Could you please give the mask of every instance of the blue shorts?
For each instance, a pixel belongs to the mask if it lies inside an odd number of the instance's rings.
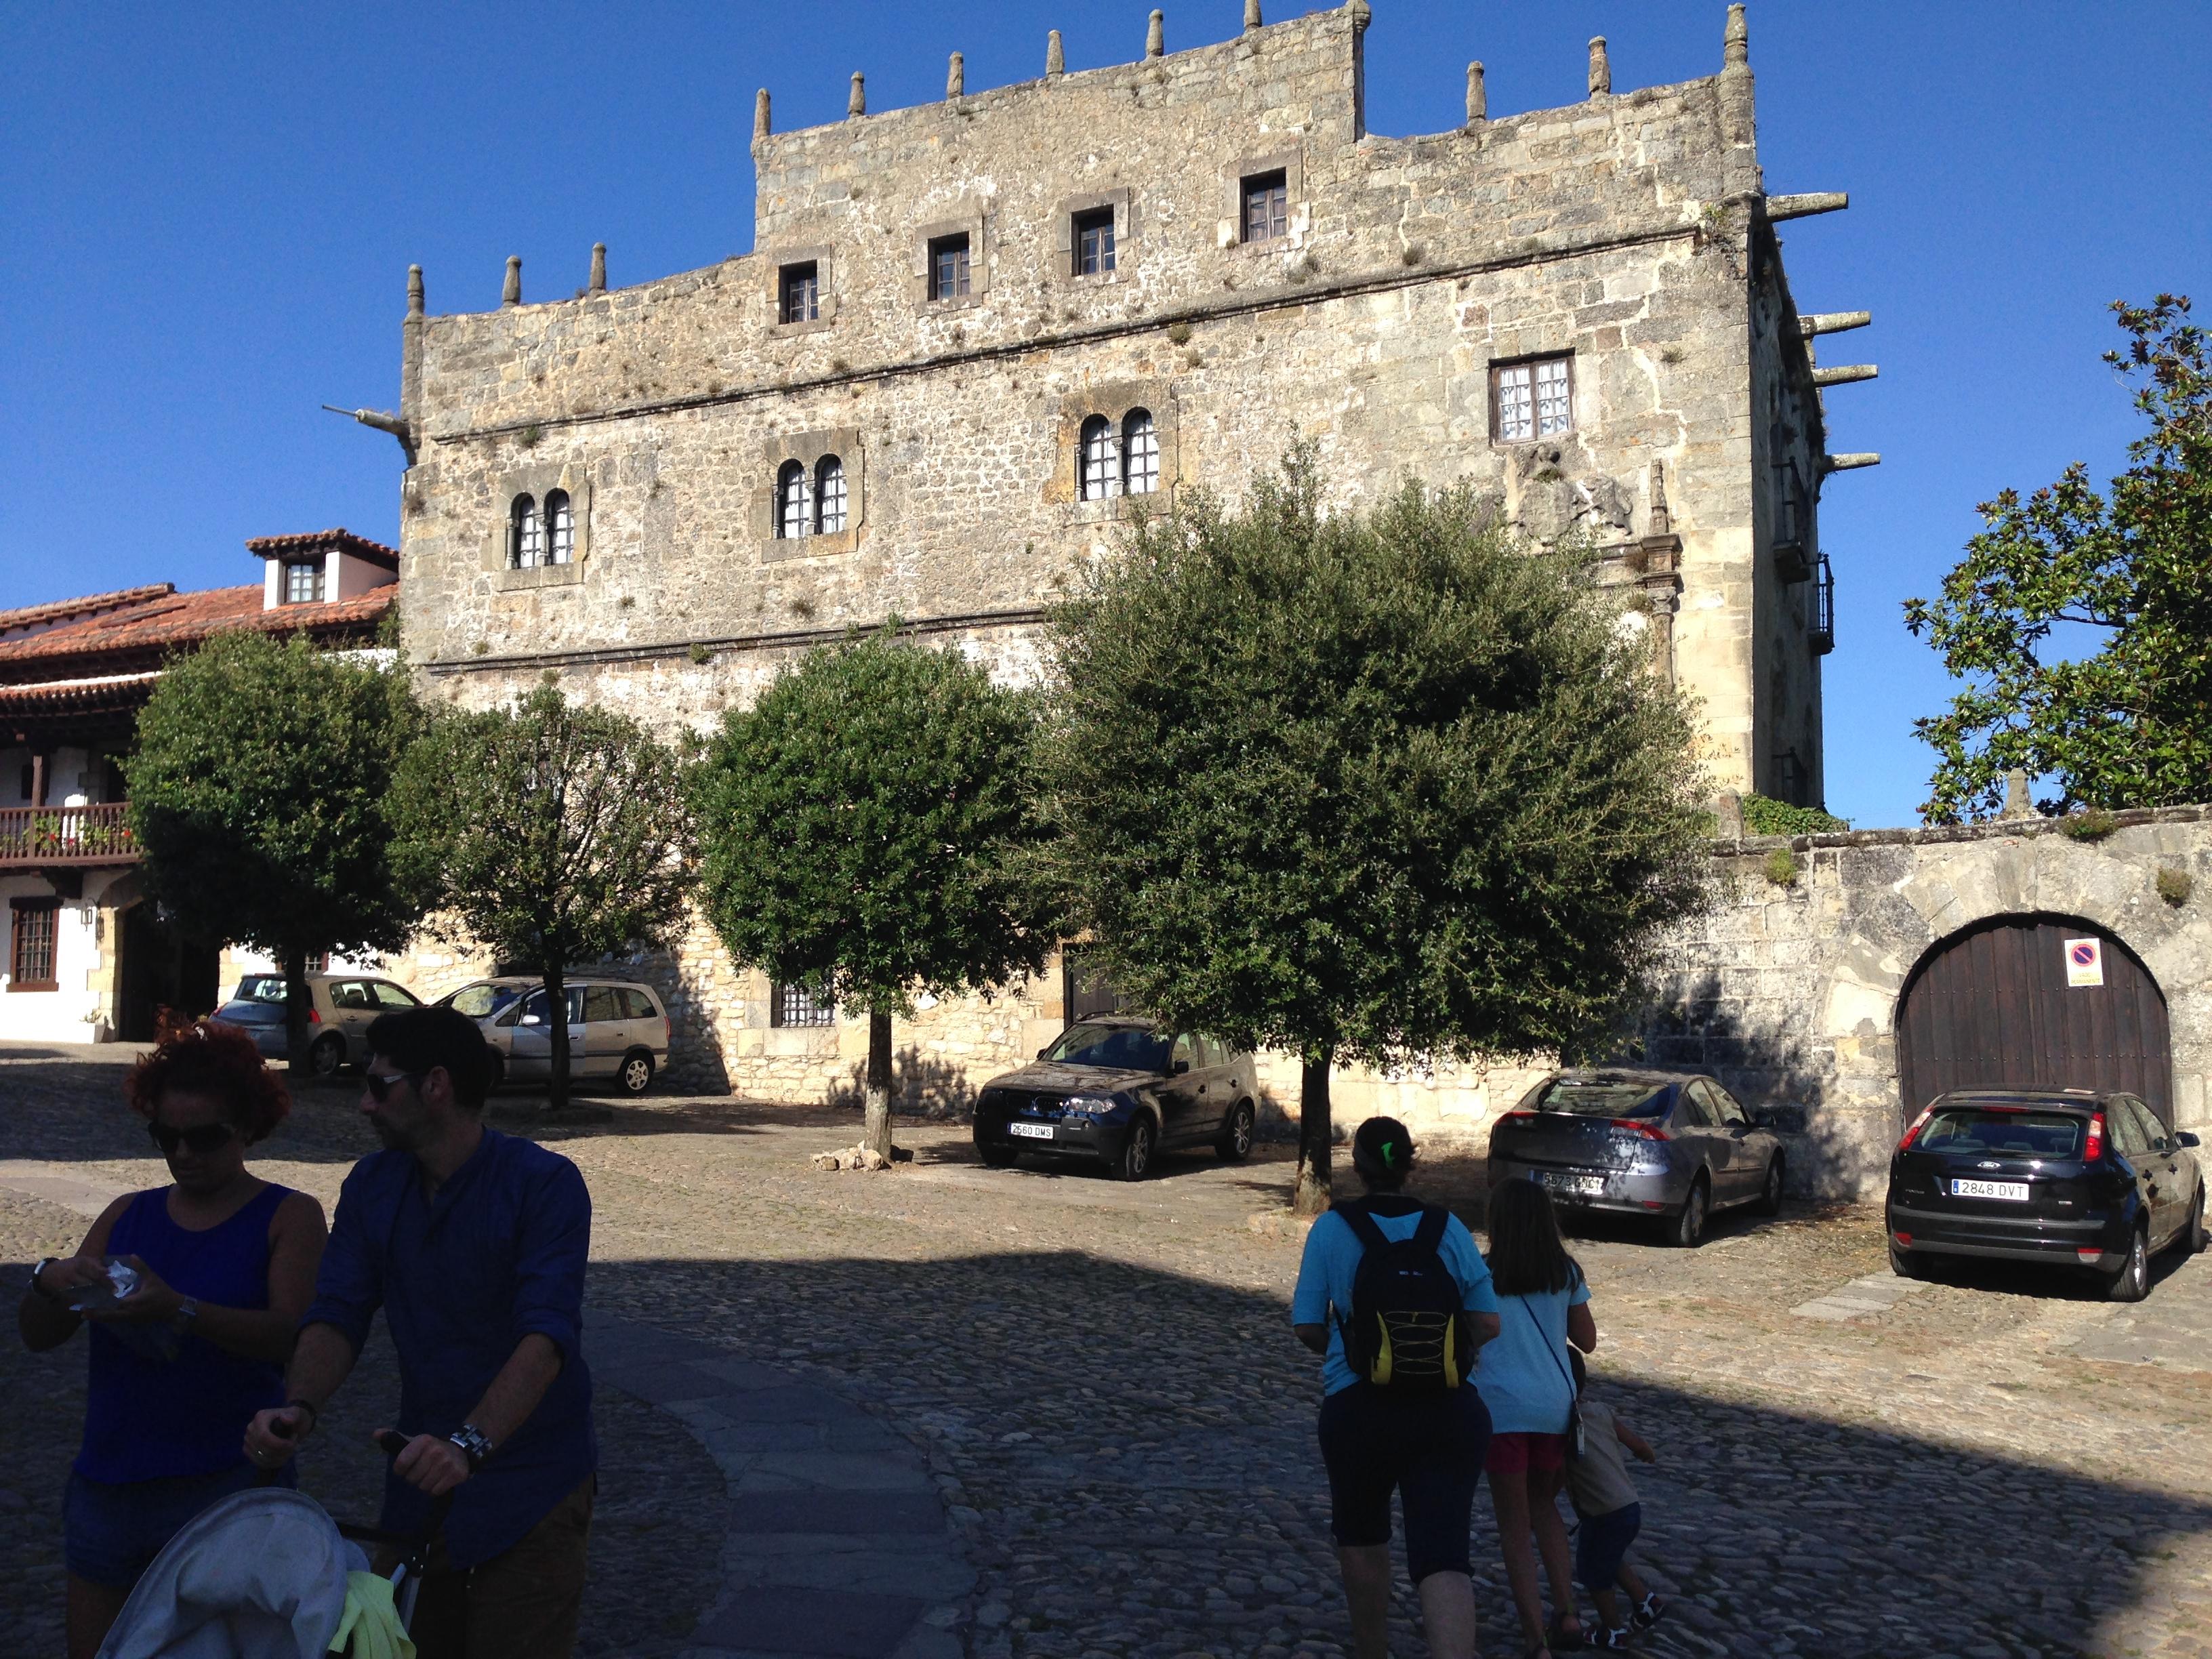
[[[125,1590],[134,1585],[171,1539],[190,1521],[223,1498],[253,1486],[258,1474],[252,1465],[244,1462],[213,1474],[119,1483],[96,1482],[72,1471],[64,1495],[64,1561],[70,1573],[96,1584]],[[296,1486],[296,1468],[289,1462],[276,1481],[285,1486]]]
[[[1632,1503],[1601,1515],[1580,1516],[1575,1553],[1575,1577],[1587,1589],[1595,1591],[1613,1589],[1626,1553],[1640,1531],[1640,1503]]]

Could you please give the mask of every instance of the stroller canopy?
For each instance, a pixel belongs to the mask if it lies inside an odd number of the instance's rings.
[[[367,1566],[359,1550],[342,1539],[331,1518],[313,1499],[286,1489],[264,1488],[234,1493],[201,1513],[173,1538],[132,1591],[98,1659],[322,1659],[344,1613],[349,1571]]]

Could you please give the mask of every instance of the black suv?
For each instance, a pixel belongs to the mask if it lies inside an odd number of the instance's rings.
[[[2205,1246],[2205,1192],[2193,1133],[2167,1130],[2138,1097],[2120,1091],[1972,1090],[1940,1096],[1908,1128],[1893,1158],[1886,1206],[1891,1264],[1899,1276],[1918,1277],[1934,1256],[1995,1258],[2089,1269],[2099,1274],[2112,1300],[2136,1302],[2148,1292],[2148,1255],[2172,1245],[2190,1255]]]
[[[1156,1149],[1199,1145],[1213,1146],[1224,1160],[1240,1161],[1250,1153],[1255,1121],[1256,1078],[1253,1056],[1201,1034],[1164,1035],[1150,1020],[1099,1017],[1073,1024],[1030,1065],[990,1080],[978,1096],[974,1140],[981,1160],[995,1167],[1011,1166],[1024,1152],[1098,1160],[1122,1179],[1139,1180],[1147,1172]]]

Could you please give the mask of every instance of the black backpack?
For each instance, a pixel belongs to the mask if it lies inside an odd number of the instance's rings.
[[[1443,1392],[1462,1385],[1473,1367],[1476,1346],[1464,1311],[1462,1293],[1439,1253],[1449,1213],[1440,1207],[1416,1204],[1423,1217],[1416,1231],[1406,1240],[1390,1240],[1375,1223],[1370,1200],[1340,1202],[1332,1207],[1359,1240],[1364,1251],[1354,1273],[1350,1317],[1338,1310],[1346,1360],[1359,1380],[1404,1394]]]

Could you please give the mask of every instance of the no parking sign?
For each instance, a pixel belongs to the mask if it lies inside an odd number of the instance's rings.
[[[2095,939],[2069,939],[2063,941],[2066,960],[2067,979],[2069,988],[2101,987],[2104,983],[2101,954],[2101,940]]]

